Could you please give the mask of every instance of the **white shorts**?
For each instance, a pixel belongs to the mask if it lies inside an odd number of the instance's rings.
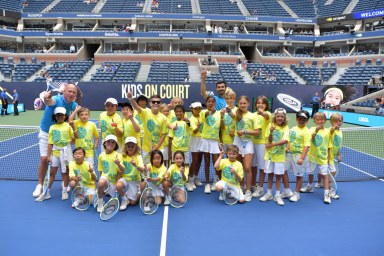
[[[201,137],[193,136],[191,136],[190,139],[189,147],[189,151],[192,153],[196,152],[200,152],[199,149],[201,141]]]
[[[52,155],[52,167],[56,167],[61,166],[61,171],[62,173],[66,173],[66,166],[70,165],[69,164],[73,159],[71,146],[69,143],[67,146],[63,147],[60,151],[60,157],[55,157],[57,156]]]
[[[126,179],[122,178],[120,178],[119,181],[124,183],[125,187],[125,189],[124,191],[128,199],[135,201],[137,201],[138,200],[137,195],[139,188],[139,182],[135,181],[127,181]]]
[[[235,136],[234,139],[233,144],[237,146],[238,146],[239,150],[239,154],[243,155],[250,154],[254,154],[254,151],[253,144],[252,140],[249,140],[245,145],[245,147],[244,147],[241,139],[237,136]]]
[[[184,156],[185,158],[184,163],[190,165],[190,157],[189,152],[184,152]],[[174,155],[175,152],[172,152],[172,161],[173,163]]]
[[[219,142],[215,140],[210,139],[206,139],[202,138],[201,141],[199,148],[200,153],[201,152],[213,154],[218,154],[220,153]]]
[[[163,159],[164,161],[168,161],[169,160],[168,157],[169,159],[168,153],[169,155],[169,150],[168,145],[164,147],[163,154]]]
[[[336,171],[335,165],[333,164],[329,164],[329,170],[331,173],[335,173]]]
[[[222,189],[225,190],[232,186],[226,182],[222,180],[221,180],[217,182],[216,181],[216,186],[218,186],[218,185],[224,188]],[[242,201],[243,199],[244,201],[244,195],[242,189],[238,189],[239,193],[239,195],[237,195],[238,200]]]
[[[96,191],[95,190],[94,188],[89,188],[84,186],[83,189],[84,189],[84,193],[86,196],[93,195],[94,195]]]
[[[156,196],[164,197],[164,193],[162,191],[162,186],[161,184],[157,185],[155,185],[152,181],[151,184],[153,189],[153,193],[155,197]]]
[[[40,131],[38,135],[39,143],[39,149],[40,155],[41,157],[45,157],[47,156],[48,144],[48,133],[45,132],[41,130]]]
[[[265,165],[264,154],[265,156],[265,144],[253,144],[254,152],[252,160],[252,167],[259,167],[259,169],[263,169],[263,168]]]
[[[328,164],[323,165],[317,164],[317,166],[319,169],[318,174],[323,175],[327,175],[328,173]],[[309,170],[308,168],[308,174],[312,175],[314,174],[314,170]]]
[[[284,173],[284,163],[282,162],[278,162],[266,161],[265,167],[264,171],[266,174],[273,173],[276,175],[283,175]]]
[[[292,171],[296,177],[297,176],[301,177],[303,176],[305,171],[308,170],[308,157],[306,157],[303,163],[300,168],[296,168],[297,163],[294,163],[292,158],[288,156],[286,156],[284,166],[285,171]],[[297,162],[297,159],[296,160]]]
[[[114,195],[116,190],[115,185],[110,182],[107,177],[103,176],[101,176],[99,180],[101,180],[102,179],[107,181],[107,189],[105,190],[105,194],[107,194],[111,196],[112,198]]]

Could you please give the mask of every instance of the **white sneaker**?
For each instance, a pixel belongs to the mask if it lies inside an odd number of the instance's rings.
[[[324,203],[327,204],[331,204],[331,198],[329,194],[325,194],[324,197]]]
[[[315,186],[315,188],[323,188],[324,186],[324,184],[322,183],[316,183]]]
[[[189,181],[190,187],[191,185],[192,190],[195,190],[196,188],[196,186],[193,180],[193,179],[192,177]]]
[[[129,202],[128,198],[125,197],[125,195],[122,199],[119,210],[122,211],[126,210],[127,206],[128,206]]]
[[[273,198],[272,194],[267,194],[269,193],[266,194],[259,199],[260,201],[265,202],[271,200],[273,200]]]
[[[40,196],[42,192],[42,185],[38,184],[33,192],[33,197],[34,197],[36,198]]]
[[[294,193],[292,197],[291,197],[288,199],[292,202],[296,202],[300,200],[300,196],[299,193]]]
[[[258,186],[257,186],[256,190],[253,192],[252,196],[255,197],[259,197],[263,195],[264,193],[263,188]]]
[[[283,206],[284,206],[284,202],[281,197],[280,195],[276,195],[274,198],[274,200],[278,205]]]
[[[143,208],[144,212],[149,212],[151,210],[150,207],[146,206]]]
[[[204,191],[204,193],[210,194],[211,192],[211,188],[210,184],[206,184]]]
[[[193,190],[190,183],[188,182],[186,182],[185,185],[185,187],[188,192],[192,192]]]
[[[68,194],[67,190],[62,190],[62,200],[68,200],[69,197]]]
[[[219,200],[222,201],[223,201],[225,197],[224,192],[221,192],[219,196]]]
[[[309,193],[307,192],[312,193],[314,192],[314,189],[312,185],[307,184],[306,186],[300,189],[300,192],[305,193]]]
[[[97,199],[97,212],[100,213],[103,211],[104,204],[104,200],[101,198],[102,199]]]
[[[216,177],[215,177],[213,182],[211,186],[211,191],[216,191],[216,183],[218,182],[218,178]]]
[[[170,204],[170,202],[168,196],[165,196],[164,202],[164,206],[169,206]]]
[[[85,198],[75,198],[75,200],[73,204],[73,207],[78,207],[79,205],[83,205],[85,200],[83,199]]]
[[[50,199],[51,197],[50,193],[48,190],[47,193],[45,195],[41,193],[35,200],[35,202],[39,202]]]
[[[331,189],[329,193],[330,197],[333,199],[339,200],[338,199],[340,198],[339,195],[336,194],[335,190],[333,190]]]
[[[285,198],[289,198],[293,196],[293,192],[290,190],[289,192],[285,192],[285,190],[281,195],[280,193],[280,198],[284,199]]]
[[[194,184],[199,187],[203,185],[201,181],[198,176],[195,176],[194,179]]]
[[[247,190],[244,197],[244,201],[248,202],[252,200],[252,194],[250,190]]]

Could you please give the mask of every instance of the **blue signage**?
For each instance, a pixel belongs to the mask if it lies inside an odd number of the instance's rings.
[[[9,104],[7,109],[7,113],[9,114],[13,114],[14,112],[14,108],[13,104]],[[25,110],[24,105],[23,103],[19,103],[17,109],[18,107],[18,111],[20,112],[24,112]]]
[[[384,9],[380,9],[378,10],[366,11],[364,12],[352,13],[353,18],[358,19],[364,19],[378,17],[384,16]]]
[[[382,116],[378,116],[365,114],[349,112],[344,112],[332,110],[324,109],[320,109],[319,112],[323,112],[327,115],[326,116],[328,120],[332,114],[335,113],[339,113],[343,116],[343,120],[345,123],[349,123],[363,126],[376,127],[380,127],[384,126],[384,117]],[[304,107],[302,109],[307,111],[311,114],[312,112],[312,108]]]

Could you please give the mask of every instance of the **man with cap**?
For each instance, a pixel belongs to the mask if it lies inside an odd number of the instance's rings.
[[[215,98],[216,102],[216,110],[220,111],[222,109],[226,107],[225,94],[227,87],[225,82],[223,81],[218,81],[216,84],[216,90],[218,95],[216,96],[217,95],[212,96]],[[204,69],[201,73],[201,86],[200,88],[201,94],[204,98],[205,99],[209,96],[206,90],[206,75],[207,73]]]
[[[116,136],[118,139],[118,143],[121,149],[121,142],[123,134],[123,125],[122,120],[120,116],[117,112],[118,104],[117,100],[114,98],[109,98],[105,101],[104,105],[106,111],[102,112],[99,117],[99,123],[101,131],[102,139],[103,143],[106,137],[106,136],[111,134]]]
[[[39,141],[39,146],[40,156],[38,170],[38,183],[33,193],[33,197],[38,197],[42,192],[42,186],[47,169],[48,165],[48,159],[47,155],[48,145],[48,136],[49,128],[55,123],[52,119],[54,112],[55,108],[59,107],[63,107],[66,111],[66,115],[69,116],[74,111],[78,104],[75,102],[77,93],[77,86],[71,83],[65,85],[63,90],[63,94],[59,95],[53,96],[51,91],[44,93],[43,99],[46,106],[40,126],[40,131],[38,135]]]

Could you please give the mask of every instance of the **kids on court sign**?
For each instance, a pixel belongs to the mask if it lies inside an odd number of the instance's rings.
[[[191,85],[187,84],[150,84],[131,83],[127,84],[121,84],[121,94],[122,98],[127,98],[128,91],[132,92],[133,99],[140,95],[144,95],[148,98],[154,95],[159,95],[163,99],[168,99],[170,100],[175,97],[179,97],[183,99],[188,99],[190,94],[189,90]]]

